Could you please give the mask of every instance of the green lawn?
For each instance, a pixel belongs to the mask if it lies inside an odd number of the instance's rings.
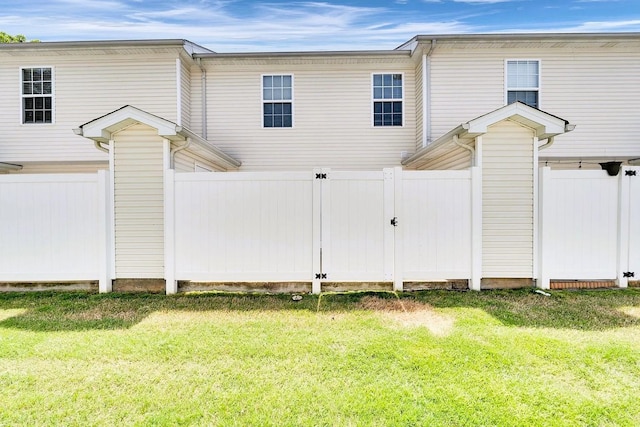
[[[434,291],[396,295],[390,293],[307,296],[297,303],[288,296],[265,296],[210,294],[172,296],[65,293],[0,294],[0,425],[119,425],[393,426],[572,426],[639,426],[640,418],[640,289],[603,291],[556,291],[549,298],[527,291],[446,292]]]

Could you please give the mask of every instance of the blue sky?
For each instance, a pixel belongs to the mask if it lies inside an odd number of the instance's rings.
[[[334,1],[166,0],[153,1],[139,0],[0,0],[0,31],[48,41],[171,38],[184,38],[219,52],[379,49],[392,49],[417,34],[486,33],[512,32],[640,32],[640,0],[408,0]]]

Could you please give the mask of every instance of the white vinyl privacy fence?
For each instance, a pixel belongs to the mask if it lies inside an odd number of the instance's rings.
[[[605,171],[556,171],[543,167],[540,171],[540,286],[548,289],[550,280],[618,280],[618,286],[626,286],[629,279],[637,280],[640,269],[640,168],[624,168],[618,176],[608,176]]]
[[[472,289],[479,289],[482,276],[482,186],[479,167],[461,171],[405,171],[399,168],[370,172],[350,172],[321,169],[310,172],[274,173],[175,173],[169,169],[165,176],[164,249],[164,275],[169,293],[177,291],[177,280],[211,282],[311,282],[314,292],[319,292],[323,283],[347,282],[364,283],[393,282],[395,289],[402,289],[405,282],[469,279]],[[0,282],[48,282],[99,281],[101,292],[109,292],[115,275],[113,197],[107,171],[96,174],[0,175]],[[556,171],[540,168],[535,270],[538,286],[549,287],[551,280],[615,280],[623,287],[640,276],[640,167],[626,167],[614,178],[601,171]]]
[[[312,282],[316,293],[323,282],[394,282],[396,289],[401,289],[404,281],[425,281],[445,279],[467,279],[471,276],[472,220],[471,171],[403,171],[399,168],[373,172],[347,172],[326,170],[287,173],[168,174],[166,253],[167,281],[172,284],[177,280],[251,282],[255,281]]]
[[[97,174],[6,175],[0,177],[0,281],[9,282],[52,281],[100,281],[100,290],[109,291],[107,266],[109,241],[108,175],[104,171]]]

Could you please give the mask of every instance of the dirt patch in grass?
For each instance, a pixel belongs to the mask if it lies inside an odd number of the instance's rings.
[[[131,309],[120,311],[105,311],[103,307],[96,306],[85,310],[72,313],[66,313],[64,317],[68,320],[77,321],[100,321],[109,319],[110,320],[116,320],[128,322],[135,322],[140,316],[135,310]]]
[[[624,314],[640,319],[640,307],[624,307],[620,309]]]
[[[390,320],[396,325],[403,328],[424,327],[436,336],[446,336],[452,331],[454,324],[454,319],[451,317],[438,312],[434,308],[428,304],[417,301],[385,298],[380,298],[372,296],[366,296],[358,304],[361,309],[377,312],[385,318]]]

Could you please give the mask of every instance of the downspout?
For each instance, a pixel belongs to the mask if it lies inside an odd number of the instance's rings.
[[[457,135],[453,135],[453,140],[454,144],[460,147],[469,151],[471,155],[471,167],[475,166],[475,150],[474,148],[460,142],[459,139],[458,135],[456,134]]]
[[[423,99],[423,137],[422,146],[425,147],[432,142],[431,121],[431,56],[436,47],[437,40],[432,38],[430,48],[428,52],[422,56],[422,69],[423,91],[422,95]]]
[[[204,66],[202,65],[201,58],[197,58],[196,61],[201,71],[201,92],[202,124],[202,132],[201,132],[203,139],[207,140],[207,100],[206,95],[207,83],[206,70]]]
[[[549,147],[554,143],[554,138],[553,136],[548,138],[546,143],[538,147],[539,152],[540,151]]]
[[[175,157],[176,153],[185,149],[189,147],[191,143],[191,138],[187,138],[184,144],[174,148],[170,151],[170,168],[174,170],[175,161]]]
[[[19,171],[23,169],[23,165],[14,164],[10,163],[0,162],[0,174],[4,172],[5,171]]]
[[[104,147],[103,147],[101,142],[94,140],[94,144],[97,149],[105,152],[109,153],[109,149]]]

